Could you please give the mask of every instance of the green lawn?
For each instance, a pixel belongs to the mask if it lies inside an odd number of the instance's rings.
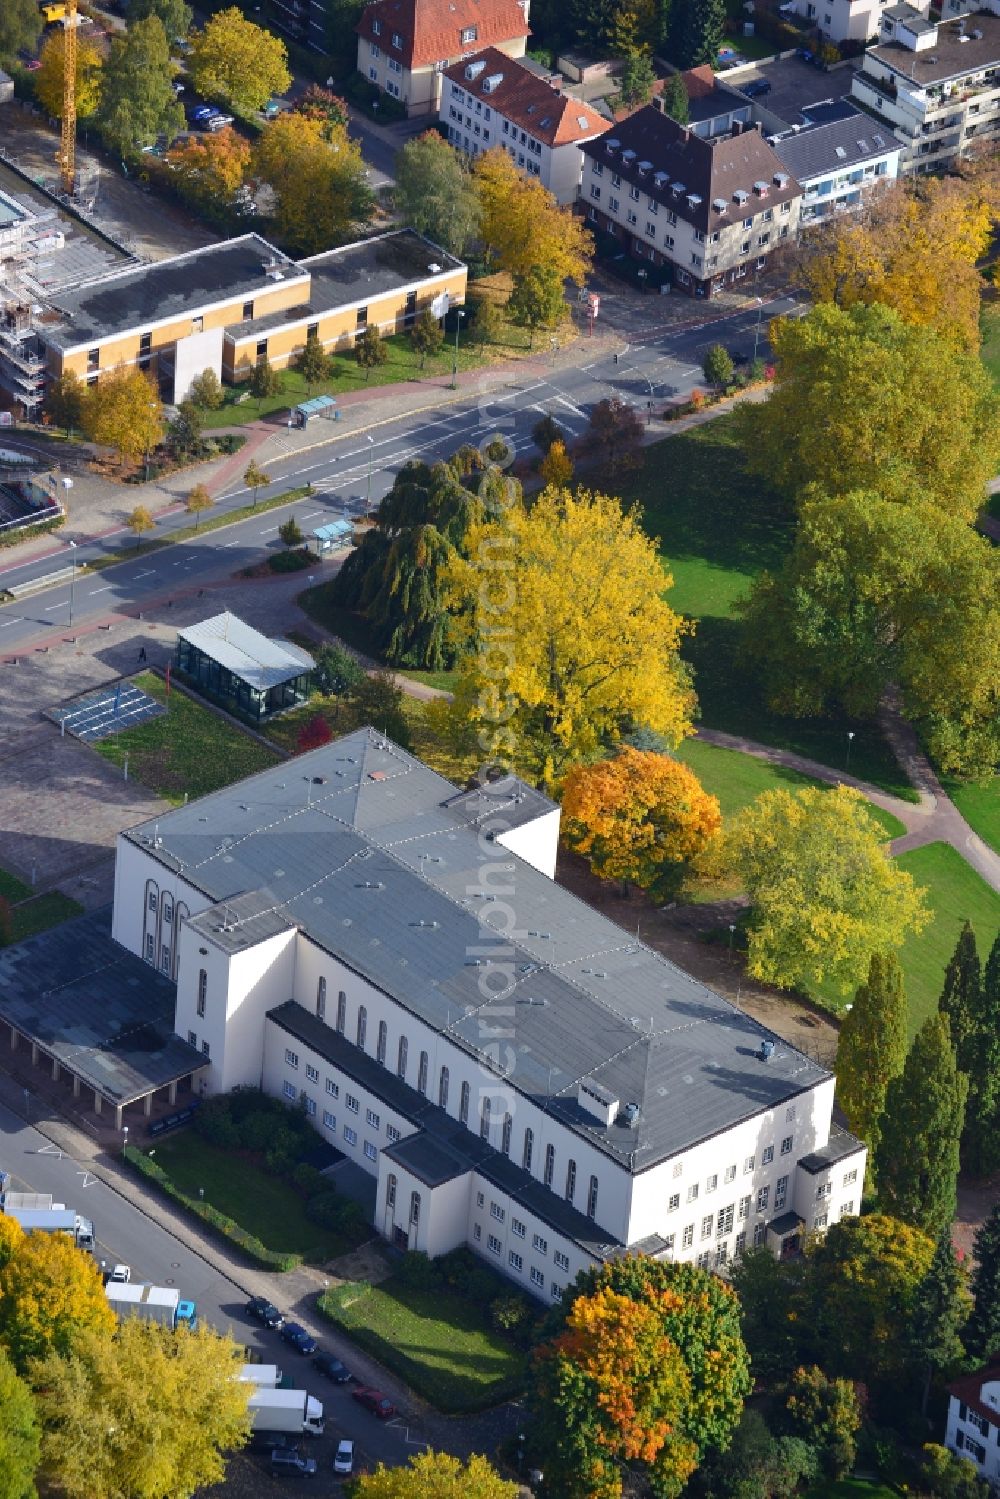
[[[297,599],[304,612],[354,650],[374,660],[380,659],[370,635],[370,627],[361,616],[330,602],[331,583],[325,583],[306,590]],[[443,691],[453,691],[456,675],[454,671],[427,671],[393,666],[388,669],[399,675]]]
[[[902,798],[915,801],[917,796],[873,723],[848,720],[796,720],[775,715],[766,707],[758,685],[738,657],[740,627],[732,611],[759,571],[779,566],[792,537],[793,518],[787,506],[759,481],[745,476],[737,415],[730,413],[689,432],[671,436],[645,450],[642,470],[624,489],[623,498],[641,504],[645,529],[659,541],[665,563],[675,580],[669,598],[672,605],[698,622],[694,637],[686,640],[681,651],[693,666],[703,724],[800,753],[834,768],[846,768],[849,730],[851,771]]]
[[[454,336],[452,332],[437,355],[426,357],[423,369],[407,335],[398,333],[382,340],[389,357],[385,365],[371,371],[367,381],[351,350],[338,351],[333,355],[336,373],[333,379],[308,386],[299,372],[293,369],[281,371],[282,388],[278,395],[258,401],[252,397],[242,401],[237,400],[249,387],[226,388],[224,405],[218,410],[203,412],[205,430],[238,425],[274,412],[287,409],[313,396],[327,394],[335,396],[362,389],[376,390],[390,384],[422,380],[451,374],[455,357]],[[459,371],[481,368],[485,362],[478,346],[467,342],[460,334],[458,360]],[[528,333],[508,326],[503,347],[492,348],[493,357],[502,352],[528,349]]]
[[[992,375],[995,383],[1000,387],[1000,304],[992,302],[983,307],[980,322],[982,336],[981,359]]]
[[[488,1325],[482,1308],[450,1291],[418,1290],[402,1285],[393,1277],[376,1287],[361,1285],[326,1294],[318,1303],[325,1314],[367,1351],[440,1410],[451,1412],[469,1411],[493,1406],[522,1390],[527,1366],[523,1355]]]
[[[899,1491],[877,1481],[848,1478],[840,1481],[825,1480],[820,1484],[808,1490],[805,1499],[898,1499]]]
[[[1000,777],[994,776],[990,781],[983,783],[967,783],[945,782],[946,789],[962,815],[983,841],[996,851],[1000,853]]]
[[[677,756],[694,770],[705,789],[718,797],[724,817],[728,818],[736,814],[763,792],[778,788],[793,789],[824,784],[793,770],[771,764],[744,753],[689,739],[680,746]],[[905,831],[904,825],[890,813],[869,803],[868,811],[882,826],[889,838],[900,837]]]
[[[94,747],[108,761],[122,767],[126,752],[129,756],[129,774],[160,796],[176,804],[198,797],[276,764],[278,756],[210,710],[174,688],[167,700],[165,683],[149,671],[135,678],[136,684],[149,695],[168,704],[168,713],[98,742]]]
[[[934,843],[899,856],[898,862],[927,892],[927,903],[933,914],[930,922],[918,936],[908,938],[900,954],[909,1002],[911,1035],[937,1006],[943,982],[944,970],[954,950],[963,923],[968,918],[975,926],[980,954],[985,958],[1000,926],[1000,898],[949,845]],[[838,1010],[850,996],[843,996],[826,984],[813,990],[813,998]]]
[[[272,1250],[281,1253],[298,1253],[308,1260],[319,1261],[331,1259],[355,1247],[358,1240],[322,1228],[306,1218],[304,1198],[285,1178],[267,1173],[243,1155],[217,1147],[190,1129],[155,1143],[153,1159],[182,1191],[196,1199],[203,1188],[206,1202],[228,1216]]]
[[[83,909],[77,902],[57,891],[34,895],[31,886],[0,868],[0,895],[9,902],[11,909],[11,942],[18,942],[81,914]]]

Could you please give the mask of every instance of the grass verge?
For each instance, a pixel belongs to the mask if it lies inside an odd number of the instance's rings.
[[[986,782],[973,782],[967,783],[945,782],[945,788],[962,815],[981,839],[995,851],[1000,853],[1000,776],[995,776]]]
[[[359,1345],[440,1410],[454,1414],[492,1407],[523,1389],[526,1373],[526,1357],[489,1326],[479,1306],[452,1292],[436,1288],[422,1291],[401,1284],[396,1276],[378,1285],[355,1284],[334,1288],[319,1299],[320,1310]]]
[[[849,1478],[837,1481],[825,1480],[820,1484],[809,1489],[804,1499],[898,1499],[900,1491],[878,1481]]]
[[[202,519],[199,525],[192,524],[172,532],[169,536],[142,541],[124,552],[112,553],[83,564],[77,571],[84,572],[101,571],[124,562],[129,562],[174,544],[190,540],[204,533],[222,528],[261,513],[293,503],[311,493],[311,486],[298,486],[271,498],[259,501],[256,506],[250,505]]]
[[[193,799],[276,764],[278,756],[241,730],[175,688],[167,697],[165,682],[149,671],[134,678],[137,686],[167,707],[167,713],[96,743],[93,748],[113,765],[123,766],[125,754],[129,755],[129,775],[168,801],[181,805],[186,795]]]
[[[205,1217],[199,1210],[204,1207],[229,1220],[266,1251],[268,1264],[277,1259],[326,1261],[357,1247],[359,1238],[326,1230],[306,1217],[304,1199],[289,1180],[266,1172],[244,1154],[223,1149],[189,1130],[156,1142],[154,1162],[194,1212]],[[259,1258],[245,1241],[242,1246]],[[292,1263],[274,1268],[293,1268]],[[210,1216],[206,1221],[220,1227]]]
[[[927,903],[933,917],[920,935],[908,937],[900,953],[909,1005],[909,1027],[911,1036],[936,1008],[942,987],[945,968],[953,952],[964,921],[970,919],[976,931],[980,953],[985,958],[1000,926],[1000,898],[951,846],[936,842],[898,856],[898,864],[912,875],[917,884],[927,889]],[[811,997],[838,1013],[852,996],[842,996],[833,987],[823,985],[810,991]]]
[[[7,871],[0,869],[0,895],[9,903],[11,915],[11,943],[19,942],[81,914],[84,908],[75,901],[57,890],[35,895],[32,887]]]

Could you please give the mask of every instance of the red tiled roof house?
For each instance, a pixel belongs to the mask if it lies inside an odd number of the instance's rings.
[[[441,95],[441,74],[449,66],[489,45],[512,57],[523,57],[529,32],[528,17],[530,0],[373,0],[366,7],[358,24],[358,70],[365,78],[403,104],[410,115],[437,113]]]

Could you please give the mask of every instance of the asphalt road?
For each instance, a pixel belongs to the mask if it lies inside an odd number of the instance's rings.
[[[305,453],[267,462],[274,482],[261,498],[310,481],[316,493],[285,508],[268,511],[144,557],[128,560],[132,539],[128,533],[2,570],[0,587],[51,574],[58,569],[118,550],[124,563],[100,574],[77,572],[74,583],[62,583],[0,607],[0,654],[11,653],[50,630],[79,626],[121,610],[136,611],[180,588],[230,575],[279,545],[276,532],[290,511],[306,533],[336,516],[361,514],[390,488],[396,473],[409,458],[440,459],[463,444],[503,435],[518,454],[532,449],[531,430],[543,414],[550,413],[574,440],[587,429],[590,409],[600,400],[616,394],[640,410],[705,383],[700,364],[708,347],[718,341],[749,358],[766,352],[767,318],[799,310],[794,300],[783,298],[762,305],[760,320],[755,310],[684,329],[658,330],[647,321],[615,358],[610,353],[588,363],[586,339],[580,345],[580,364],[539,377],[536,370],[526,383],[478,398],[472,393],[438,412],[407,415],[370,433],[352,432]],[[212,515],[246,506],[251,495],[238,487],[217,500]],[[190,524],[190,517],[181,511],[161,519],[152,535],[163,537]],[[648,311],[655,316],[656,304],[649,298]]]
[[[12,1174],[11,1189],[46,1192],[93,1221],[97,1241],[96,1258],[109,1268],[120,1261],[130,1264],[134,1279],[178,1288],[183,1297],[196,1301],[200,1318],[254,1349],[262,1362],[276,1363],[301,1387],[324,1403],[327,1430],[322,1438],[301,1438],[299,1449],[319,1461],[321,1482],[310,1489],[320,1494],[339,1492],[341,1484],[333,1479],[332,1464],[337,1443],[344,1435],[356,1441],[357,1463],[400,1464],[415,1448],[403,1418],[382,1424],[352,1401],[349,1386],[338,1386],[311,1372],[310,1361],[245,1314],[246,1295],[197,1254],[174,1239],[167,1230],[47,1141],[45,1137],[8,1109],[0,1105],[0,1167]],[[225,1494],[280,1491],[284,1482],[270,1479],[267,1455],[245,1453],[234,1459]],[[351,1368],[351,1346],[333,1334],[322,1342]]]

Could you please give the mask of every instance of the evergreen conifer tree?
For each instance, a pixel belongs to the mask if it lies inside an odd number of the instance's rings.
[[[1000,1352],[1000,1203],[992,1210],[976,1234],[974,1248],[976,1266],[972,1275],[973,1308],[965,1333],[965,1342],[969,1354],[985,1363]]]
[[[944,986],[939,1003],[939,1010],[948,1017],[959,1070],[966,1073],[970,1072],[970,1053],[973,1036],[978,1026],[981,1003],[982,975],[974,931],[970,923],[966,920],[954,953],[946,969]]]
[[[909,1332],[915,1362],[923,1372],[921,1410],[925,1415],[933,1376],[959,1364],[965,1354],[960,1334],[969,1316],[970,1300],[965,1273],[956,1256],[949,1227],[939,1235],[930,1268],[917,1289],[912,1310]]]
[[[874,1181],[882,1115],[889,1083],[902,1072],[906,1057],[906,1039],[907,1003],[900,964],[894,954],[872,954],[867,983],[858,988],[852,1008],[842,1022],[836,1064],[838,1099],[852,1131],[867,1143],[869,1150],[869,1176]]]
[[[971,1173],[978,1176],[988,1175],[1000,1166],[1000,934],[998,934],[986,963],[979,992],[975,1028],[968,1043],[969,1097],[962,1143],[962,1163]]]
[[[725,0],[679,0],[672,17],[670,59],[681,69],[715,63],[723,37],[726,15]]]
[[[883,1211],[936,1237],[950,1226],[955,1216],[959,1152],[968,1088],[967,1078],[958,1071],[947,1016],[939,1012],[929,1017],[914,1039],[901,1074],[889,1083],[882,1120],[878,1172],[880,1204]]]

